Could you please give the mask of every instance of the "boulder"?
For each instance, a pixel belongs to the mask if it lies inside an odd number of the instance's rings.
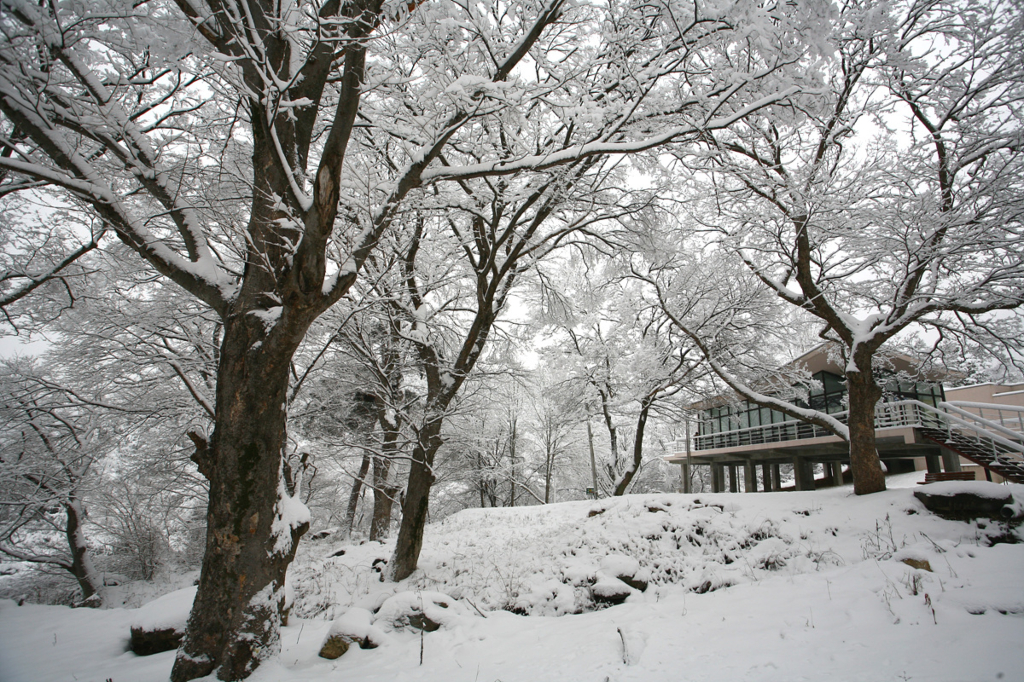
[[[343,615],[334,621],[322,645],[319,656],[326,659],[336,659],[348,651],[353,644],[363,649],[373,649],[386,642],[387,636],[382,630],[372,624],[372,615],[368,610],[360,608],[351,608]]]
[[[1012,495],[1007,487],[981,481],[965,482],[952,481],[928,484],[924,490],[915,490],[914,495],[930,511],[944,518],[956,520],[970,520],[978,518],[1000,518],[1004,507],[1013,503]]]
[[[618,578],[599,573],[597,581],[590,587],[592,599],[597,603],[611,605],[615,605],[623,603],[630,595],[637,591]]]
[[[929,561],[925,559],[906,558],[901,560],[901,562],[915,569],[933,572]]]
[[[130,636],[129,649],[137,655],[144,656],[177,649],[184,635],[185,627],[195,596],[197,588],[193,586],[167,594],[139,608],[130,626]]]
[[[646,569],[642,569],[638,561],[634,558],[626,555],[613,554],[605,557],[601,563],[601,572],[609,576],[616,578],[632,588],[642,592],[646,591],[650,581],[650,573]]]
[[[466,614],[466,609],[449,595],[431,591],[406,591],[395,594],[383,603],[377,613],[376,622],[386,628],[395,629],[410,627],[430,632],[457,622]]]
[[[184,635],[184,631],[173,628],[146,630],[133,626],[130,630],[130,640],[129,647],[132,652],[140,656],[147,656],[167,651],[176,650],[179,646]]]

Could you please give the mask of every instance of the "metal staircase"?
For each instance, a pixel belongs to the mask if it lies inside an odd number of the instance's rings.
[[[916,401],[902,401],[881,407],[885,409],[899,406],[904,421],[912,412],[914,424],[924,438],[950,450],[1010,481],[1024,484],[1024,437],[1019,433],[1000,424],[983,418],[949,403],[940,403],[938,408]],[[1024,409],[1009,407],[1008,409]]]

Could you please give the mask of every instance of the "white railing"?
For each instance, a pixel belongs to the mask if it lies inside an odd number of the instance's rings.
[[[996,463],[1011,465],[1024,465],[1024,438],[1013,432],[999,427],[1003,431],[1008,431],[1008,437],[994,433],[978,422],[986,421],[967,412],[968,419],[952,414],[945,409],[933,407],[916,401],[902,401],[911,404],[920,414],[921,426],[942,431],[950,443],[955,438],[966,439],[978,450],[992,457]]]
[[[966,413],[984,420],[987,424],[997,423],[1004,429],[1008,429],[1019,435],[1024,434],[1024,407],[1019,406],[965,401],[947,401],[939,405],[946,409],[953,408],[957,414]]]

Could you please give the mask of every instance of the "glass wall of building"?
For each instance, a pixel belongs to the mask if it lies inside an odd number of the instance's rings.
[[[744,401],[735,405],[725,405],[703,410],[698,427],[698,437],[793,421],[793,418],[780,412]],[[808,391],[807,401],[797,399],[796,404],[831,414],[845,412],[847,408],[845,378],[832,373],[822,371],[812,375],[818,384]],[[891,374],[882,374],[878,379],[883,388],[883,401],[888,402],[907,400],[917,400],[933,406],[944,400],[942,384],[908,381]]]

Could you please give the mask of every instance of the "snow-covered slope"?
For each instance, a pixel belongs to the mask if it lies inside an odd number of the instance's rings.
[[[1024,544],[991,543],[1006,534],[1001,523],[944,521],[925,510],[908,487],[856,498],[849,487],[808,493],[631,496],[617,499],[512,509],[466,510],[428,528],[419,573],[398,586],[380,582],[377,569],[392,547],[373,543],[343,547],[326,540],[304,543],[289,580],[295,596],[291,624],[283,630],[281,655],[256,671],[255,682],[436,680],[473,682],[742,680],[916,680],[939,681],[1024,680]],[[0,678],[6,682],[65,680],[163,681],[174,659],[171,652],[143,658],[124,652],[135,610],[93,611],[0,603]],[[316,656],[333,620],[354,606],[374,610],[395,593],[441,591],[460,602],[438,631],[425,633],[376,620],[389,634],[378,649],[353,648],[333,662]],[[633,591],[623,604],[603,609],[594,603],[591,586],[615,581],[624,570],[650,582],[645,592]],[[1024,486],[1010,486],[1015,498],[1024,500]]]

